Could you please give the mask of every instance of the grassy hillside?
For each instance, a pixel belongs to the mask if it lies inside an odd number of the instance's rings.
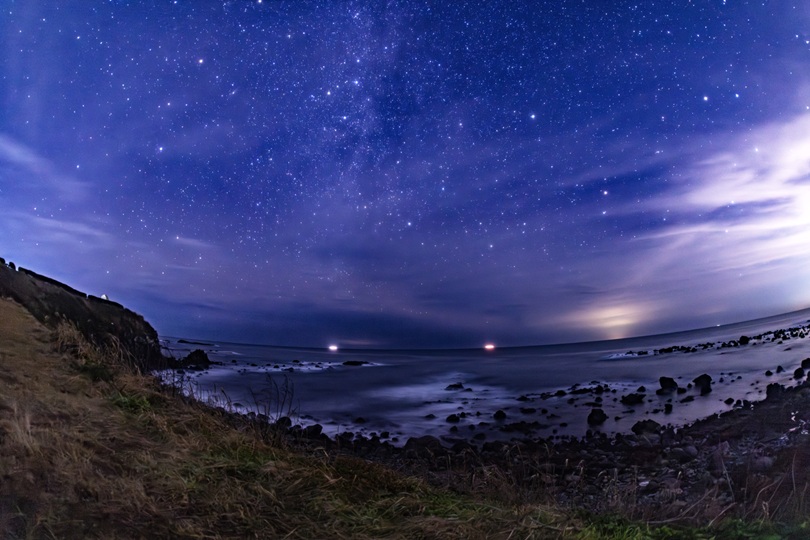
[[[790,526],[733,521],[710,523],[704,528],[674,528],[673,524],[635,524],[614,515],[593,516],[571,509],[509,495],[509,481],[495,468],[482,468],[468,485],[498,486],[494,489],[450,488],[428,482],[410,467],[411,474],[349,455],[291,443],[287,435],[190,401],[161,386],[151,376],[139,374],[115,339],[103,346],[91,345],[77,328],[66,321],[50,330],[14,301],[0,299],[0,538],[424,538],[627,538],[806,538],[805,523]]]
[[[15,303],[0,299],[0,379],[2,386],[0,436],[0,529],[10,538],[323,538],[436,537],[447,538],[524,537],[543,530],[559,534],[566,528],[561,516],[542,507],[513,508],[436,489],[419,480],[355,458],[297,454],[280,441],[265,440],[217,412],[164,392],[151,379],[124,371],[116,364],[116,351],[93,348],[67,325],[56,336]]]

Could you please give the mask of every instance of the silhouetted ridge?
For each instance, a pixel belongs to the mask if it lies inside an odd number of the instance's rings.
[[[38,320],[51,328],[56,328],[62,320],[74,324],[87,340],[97,345],[108,345],[111,336],[118,340],[123,348],[130,356],[135,368],[147,370],[165,366],[167,361],[161,353],[157,332],[142,316],[124,307],[120,304],[86,294],[56,280],[24,268],[15,269],[14,264],[0,260],[0,295],[10,298],[24,307]]]
[[[61,288],[68,292],[87,299],[88,295],[54,279],[37,273],[23,267],[18,267],[17,271],[25,274],[37,279]]]

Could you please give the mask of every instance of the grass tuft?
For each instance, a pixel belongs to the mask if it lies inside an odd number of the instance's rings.
[[[90,344],[73,325],[63,322],[52,335],[18,306],[0,298],[0,380],[4,381],[0,405],[0,527],[3,538],[186,538],[455,538],[486,539],[546,538],[654,540],[707,539],[765,540],[810,537],[805,498],[810,450],[780,457],[779,464],[791,459],[791,473],[776,483],[744,471],[730,471],[725,480],[735,487],[737,511],[747,519],[731,519],[731,511],[711,525],[699,508],[719,504],[716,489],[682,511],[683,519],[650,523],[636,480],[623,484],[612,470],[600,472],[601,491],[594,494],[599,515],[577,512],[555,501],[555,495],[572,485],[581,492],[594,484],[585,485],[583,463],[553,463],[554,447],[532,460],[517,447],[503,449],[512,466],[485,464],[475,452],[460,456],[461,463],[433,463],[433,468],[392,460],[387,466],[353,456],[300,445],[270,426],[272,420],[295,413],[292,384],[270,379],[254,398],[256,410],[250,418],[237,417],[224,393],[216,409],[194,400],[177,388],[145,375],[114,339]],[[776,520],[785,515],[801,517],[786,524]],[[663,505],[673,500],[661,491]]]

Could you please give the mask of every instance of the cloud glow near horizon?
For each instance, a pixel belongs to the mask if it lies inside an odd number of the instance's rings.
[[[105,293],[144,314],[162,334],[289,345],[391,347],[443,347],[535,344],[624,337],[711,326],[810,307],[810,76],[810,46],[802,29],[810,20],[809,8],[795,1],[766,6],[717,4],[584,7],[563,2],[521,7],[467,2],[439,8],[408,0],[384,8],[360,1],[321,9],[317,1],[292,4],[177,3],[139,9],[128,6],[89,7],[78,2],[5,7],[2,94],[7,116],[0,120],[0,256],[95,294]]]

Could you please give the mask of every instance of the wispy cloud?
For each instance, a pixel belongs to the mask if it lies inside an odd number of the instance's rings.
[[[810,153],[810,116],[804,116],[785,122],[762,126],[742,136],[728,136],[688,164],[674,167],[672,176],[665,179],[671,187],[650,198],[641,205],[626,206],[620,210],[629,219],[640,214],[669,217],[667,221],[661,219],[656,227],[629,239],[619,240],[614,249],[599,256],[598,272],[582,267],[585,282],[605,284],[605,293],[596,297],[583,309],[571,313],[571,319],[593,329],[601,329],[606,337],[637,333],[639,327],[672,318],[674,313],[690,315],[696,325],[709,322],[715,314],[727,323],[736,317],[751,316],[743,309],[755,304],[760,310],[781,309],[775,306],[806,307],[810,302],[810,285],[802,285],[810,270]],[[790,283],[785,283],[785,276],[796,276]]]
[[[116,241],[113,235],[100,224],[94,225],[72,220],[43,217],[19,211],[12,211],[4,214],[5,226],[7,230],[13,230],[19,235],[24,237],[31,243],[36,243],[62,250],[68,250],[73,253],[100,249],[108,249],[115,245]]]
[[[5,166],[24,173],[25,177],[21,178],[15,175],[11,176],[16,188],[35,187],[40,188],[44,185],[49,189],[55,190],[61,197],[73,202],[79,201],[85,198],[90,192],[89,184],[62,172],[49,160],[31,148],[6,135],[0,134],[0,166]],[[33,182],[36,186],[26,185]]]

